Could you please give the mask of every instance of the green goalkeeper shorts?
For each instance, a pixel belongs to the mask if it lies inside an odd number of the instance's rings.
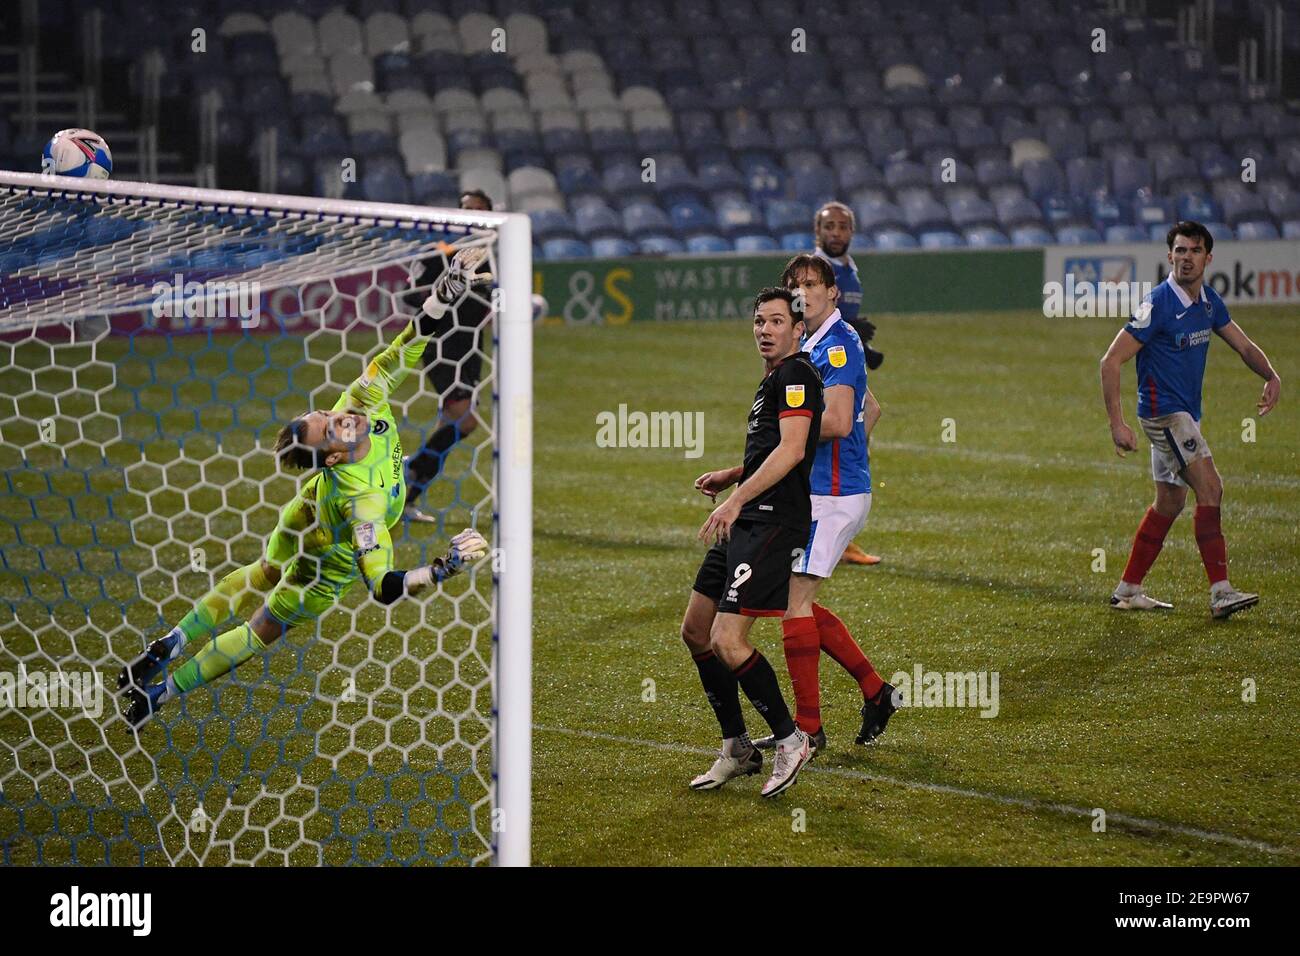
[[[296,498],[282,509],[277,527],[267,545],[265,557],[268,563],[282,570],[282,576],[266,601],[268,610],[281,623],[291,627],[313,621],[338,602],[360,578],[352,548],[335,546],[327,533],[314,526],[310,507]]]

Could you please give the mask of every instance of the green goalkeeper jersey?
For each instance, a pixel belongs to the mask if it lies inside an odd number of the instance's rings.
[[[372,593],[376,592],[384,575],[393,568],[393,549],[389,529],[400,520],[406,499],[401,440],[389,402],[390,394],[420,362],[427,341],[413,320],[379,356],[369,362],[363,374],[348,387],[333,406],[334,411],[356,410],[365,414],[370,422],[370,449],[362,459],[322,469],[305,481],[286,513],[315,512],[315,530],[301,546],[319,560],[322,574],[354,578],[359,569]]]

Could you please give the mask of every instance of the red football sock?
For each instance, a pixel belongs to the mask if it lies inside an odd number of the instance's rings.
[[[817,624],[813,617],[790,618],[782,621],[783,647],[795,699],[795,719],[799,728],[806,733],[815,733],[821,729],[818,665],[820,649]]]
[[[1149,507],[1138,527],[1127,564],[1122,576],[1123,581],[1132,585],[1140,585],[1160,552],[1165,538],[1174,520],[1159,513],[1153,508]]]
[[[822,649],[857,681],[865,697],[869,699],[875,698],[883,685],[883,681],[839,617],[827,608],[814,603],[813,610]]]
[[[1194,530],[1197,544],[1211,585],[1228,579],[1227,565],[1226,543],[1221,531],[1220,517],[1222,512],[1219,507],[1197,505],[1194,516]]]

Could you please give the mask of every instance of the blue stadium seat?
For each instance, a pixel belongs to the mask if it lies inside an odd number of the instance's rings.
[[[770,232],[777,234],[801,230],[810,230],[813,213],[813,209],[808,204],[797,201],[785,200],[768,200],[765,209],[765,221]]]
[[[619,237],[623,236],[623,221],[619,215],[602,202],[587,204],[575,204],[574,213],[575,227],[578,235],[586,239],[612,236]]]
[[[1177,219],[1182,220],[1192,220],[1202,222],[1214,221],[1223,218],[1223,213],[1219,206],[1212,197],[1198,192],[1184,192],[1177,199]]]
[[[740,235],[752,234],[764,228],[762,218],[757,208],[746,201],[731,201],[720,204],[716,208],[719,227],[722,234],[733,240]]]
[[[996,211],[992,203],[978,198],[963,198],[950,201],[949,210],[952,222],[957,228],[969,231],[978,227],[986,227],[995,225],[998,221]]]
[[[692,235],[686,239],[686,250],[691,253],[698,254],[724,253],[732,251],[733,247],[730,242],[720,236],[707,234]]]
[[[652,235],[665,235],[671,233],[673,225],[667,214],[651,202],[639,201],[627,205],[622,211],[624,231],[632,239]]]
[[[603,237],[592,240],[591,245],[592,254],[599,258],[615,258],[636,255],[638,251],[637,245],[629,240],[619,237]]]
[[[1038,201],[1045,195],[1064,191],[1066,184],[1064,173],[1058,163],[1051,159],[1027,161],[1020,168],[1021,175],[1029,196]]]
[[[360,165],[362,172],[360,180],[362,198],[368,201],[394,203],[409,203],[410,199],[409,183],[405,175],[402,163],[394,156],[377,156]]]
[[[1118,196],[1123,197],[1131,195],[1140,189],[1154,187],[1154,177],[1149,160],[1128,156],[1118,156],[1112,161],[1111,168],[1112,173],[1111,182],[1113,192]]]
[[[982,248],[1001,247],[1010,245],[1010,241],[1006,235],[996,228],[976,227],[965,231],[965,238],[968,246],[976,248]]]
[[[920,247],[927,249],[934,249],[955,248],[964,246],[965,242],[962,236],[954,232],[946,230],[922,232],[920,236]]]
[[[717,220],[714,212],[695,200],[689,200],[674,203],[669,210],[673,230],[681,236],[686,237],[700,233],[717,233]]]
[[[999,223],[1004,229],[1012,229],[1014,242],[1016,227],[1025,226],[1040,226],[1043,221],[1042,211],[1036,203],[1025,197],[1014,197],[1003,201],[994,201]]]
[[[898,229],[904,225],[905,218],[901,209],[888,201],[875,199],[858,204],[854,209],[858,229],[866,234],[891,228]]]
[[[1104,242],[1109,243],[1141,243],[1146,241],[1147,237],[1144,229],[1138,226],[1126,225],[1112,225],[1105,228],[1104,233]]]
[[[784,251],[795,253],[809,251],[812,242],[809,230],[801,230],[788,232],[781,235],[779,239],[780,248]]]
[[[743,234],[737,236],[734,241],[736,251],[746,253],[758,253],[774,251],[779,251],[780,247],[779,243],[769,235],[763,234]]]
[[[1013,245],[1018,246],[1036,246],[1053,244],[1054,240],[1052,234],[1040,226],[1021,226],[1012,230],[1011,236]]]
[[[573,221],[567,213],[560,210],[550,209],[532,211],[528,215],[532,225],[532,231],[535,238],[544,244],[547,239],[564,237],[575,238],[575,229]]]
[[[911,233],[900,230],[889,229],[875,233],[872,238],[876,247],[884,251],[917,248],[918,243]]]
[[[917,191],[904,194],[901,198],[901,206],[906,224],[911,231],[918,234],[930,230],[946,231],[953,223],[946,207],[926,192]]]
[[[638,240],[638,246],[642,254],[660,254],[664,255],[680,253],[685,251],[685,247],[681,241],[673,237],[667,236],[648,236]]]
[[[588,244],[579,240],[568,238],[557,238],[547,240],[541,243],[542,257],[546,260],[584,258],[592,255],[592,249]]]
[[[620,204],[633,201],[643,201],[653,192],[653,185],[642,180],[641,167],[636,163],[618,162],[606,168],[601,177],[601,186],[607,196],[613,201]]]
[[[1103,239],[1096,230],[1089,226],[1065,226],[1057,230],[1056,237],[1059,243],[1069,245],[1100,243]]]
[[[744,190],[746,186],[745,182],[738,171],[728,163],[720,162],[708,162],[701,165],[697,170],[697,180],[701,189],[710,194],[729,189]]]

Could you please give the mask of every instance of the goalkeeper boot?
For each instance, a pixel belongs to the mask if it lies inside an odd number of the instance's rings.
[[[133,685],[127,692],[127,705],[123,712],[123,717],[134,730],[139,730],[155,716],[166,698],[167,684],[163,682],[146,686],[142,689]]]
[[[819,728],[815,733],[807,734],[810,748],[810,760],[814,758],[828,747],[824,728]],[[754,746],[763,750],[775,749],[776,739],[774,735],[768,735],[753,741]]]
[[[891,716],[899,708],[895,697],[896,691],[892,684],[884,683],[875,698],[865,700],[861,710],[862,724],[854,743],[866,745],[878,738],[884,731]]]
[[[795,729],[795,743],[776,744],[772,774],[762,789],[761,794],[764,798],[774,797],[794,785],[800,771],[811,758],[810,740],[807,735]]]
[[[1238,591],[1225,581],[1217,590],[1212,589],[1210,606],[1213,619],[1225,619],[1235,613],[1257,605],[1259,601],[1259,595],[1245,592]]]
[[[762,770],[763,758],[761,752],[745,737],[726,739],[716,761],[707,772],[694,778],[690,783],[690,787],[695,790],[707,790],[718,789],[735,777],[753,775]]]
[[[179,632],[174,631],[151,643],[147,649],[121,669],[118,676],[118,687],[120,691],[129,687],[144,688],[160,673],[168,662],[178,657],[184,646]]]

